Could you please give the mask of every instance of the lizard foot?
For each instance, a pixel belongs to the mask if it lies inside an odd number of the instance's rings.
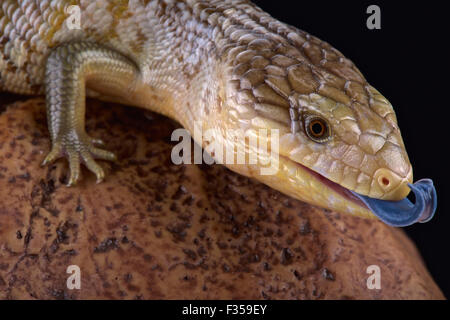
[[[104,171],[98,163],[93,159],[97,159],[111,161],[116,161],[117,159],[114,153],[95,147],[97,146],[104,146],[103,140],[93,139],[84,132],[82,134],[72,131],[61,136],[52,141],[52,146],[51,150],[47,155],[41,165],[44,166],[62,157],[67,158],[69,162],[70,172],[69,180],[66,186],[72,186],[76,184],[79,179],[80,171],[80,163],[82,163],[92,172],[96,175],[97,183],[101,182],[105,177]]]

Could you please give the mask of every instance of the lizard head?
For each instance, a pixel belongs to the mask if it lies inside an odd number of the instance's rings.
[[[377,216],[390,225],[403,226],[418,222],[428,221],[434,213],[436,205],[436,193],[431,180],[427,179],[413,184],[412,167],[405,148],[394,110],[390,102],[368,83],[353,63],[328,44],[301,31],[287,33],[284,41],[271,41],[270,37],[251,39],[245,51],[237,50],[232,56],[231,80],[227,84],[228,109],[225,121],[255,132],[261,129],[277,129],[279,139],[278,150],[270,161],[279,168],[273,175],[260,175],[257,170],[230,168],[255,178],[276,189],[306,202],[340,212],[369,217]],[[406,197],[412,189],[416,198],[416,204],[412,204]]]

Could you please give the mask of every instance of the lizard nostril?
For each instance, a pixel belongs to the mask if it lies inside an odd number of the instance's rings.
[[[392,177],[388,174],[384,173],[380,175],[377,177],[378,184],[384,192],[387,192],[391,190],[394,185],[391,185],[396,182],[395,177],[390,178]],[[392,180],[393,178],[393,182]]]
[[[372,180],[369,195],[367,196],[371,197],[385,200],[389,200],[398,201],[404,199],[408,194],[412,190],[408,187],[408,183],[412,183],[412,170],[410,169],[408,174],[404,177],[389,169],[385,168],[380,168],[375,171]]]
[[[381,179],[382,184],[385,186],[389,186],[390,182],[388,178],[384,177]]]
[[[395,173],[388,169],[384,168],[380,168],[375,172],[374,177],[374,182],[372,189],[373,193],[372,197],[380,197],[383,199],[396,200],[403,199],[407,194],[408,189],[405,179],[399,176]]]

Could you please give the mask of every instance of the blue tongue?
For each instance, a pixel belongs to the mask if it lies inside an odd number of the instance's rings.
[[[411,225],[417,222],[423,223],[431,220],[434,215],[437,205],[437,194],[431,179],[422,179],[413,184],[408,184],[408,185],[415,195],[416,202],[414,205],[408,198],[398,201],[390,201],[371,198],[352,191],[352,193],[365,203],[368,208],[382,221],[391,226],[398,227],[402,227]]]

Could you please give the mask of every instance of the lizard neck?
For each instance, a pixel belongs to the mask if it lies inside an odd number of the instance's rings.
[[[177,120],[190,130],[194,121],[221,121],[219,115],[228,112],[222,110],[225,101],[229,101],[229,94],[236,95],[236,88],[243,73],[252,69],[264,67],[261,65],[276,53],[274,46],[290,46],[287,36],[293,29],[278,21],[248,1],[192,1],[169,3],[162,1],[150,2],[145,9],[148,13],[147,28],[151,29],[145,36],[146,47],[141,46],[131,52],[142,71],[142,81],[147,85],[149,92],[144,92],[141,106],[164,114]],[[255,58],[256,64],[252,65],[245,58]],[[152,98],[156,93],[160,96],[156,99]]]

